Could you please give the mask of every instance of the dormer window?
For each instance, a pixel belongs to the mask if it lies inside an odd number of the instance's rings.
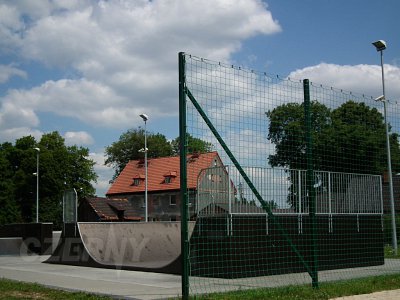
[[[173,182],[172,181],[177,177],[177,172],[175,171],[171,171],[165,174],[164,175],[164,182],[165,184],[169,184]]]
[[[193,153],[189,158],[188,156],[187,162],[190,163],[194,162],[200,157],[200,153],[198,152]]]
[[[141,174],[137,174],[133,177],[133,181],[132,185],[134,186],[138,186],[142,183],[141,182],[145,180],[145,175]]]

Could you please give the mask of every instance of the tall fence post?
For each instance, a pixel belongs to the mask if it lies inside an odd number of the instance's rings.
[[[305,131],[306,153],[306,166],[307,170],[306,177],[306,184],[308,196],[309,215],[311,223],[312,254],[312,285],[314,288],[318,288],[318,272],[317,235],[316,212],[316,201],[314,183],[314,178],[312,146],[313,145],[312,136],[312,123],[310,93],[310,85],[308,79],[304,79],[303,83],[304,93],[304,102],[305,124]]]
[[[179,119],[180,153],[180,188],[181,210],[181,246],[182,268],[182,299],[187,300],[189,297],[189,257],[188,222],[188,205],[187,182],[187,164],[186,159],[187,155],[186,132],[186,105],[185,82],[185,57],[183,52],[179,52]]]

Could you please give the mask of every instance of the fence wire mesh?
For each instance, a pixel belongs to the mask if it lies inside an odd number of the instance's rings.
[[[196,182],[187,185],[190,202],[194,208],[186,221],[195,220],[196,225],[188,240],[188,284],[191,294],[209,293],[297,284],[312,283],[315,287],[320,282],[400,272],[400,261],[390,256],[392,229],[384,111],[382,102],[376,102],[372,97],[310,83],[306,80],[297,81],[207,60],[182,53],[184,83],[181,87],[186,100],[181,102],[185,132],[180,132],[192,140],[201,140],[212,147],[197,148],[190,141],[185,145],[186,180]],[[400,192],[400,152],[398,133],[400,128],[398,107],[396,102],[386,102],[394,186],[395,210]],[[206,157],[211,158],[203,169],[190,168],[191,162]]]

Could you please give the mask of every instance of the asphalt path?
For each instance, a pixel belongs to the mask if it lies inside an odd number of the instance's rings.
[[[181,295],[181,277],[177,275],[132,271],[106,269],[43,263],[49,256],[0,256],[0,277],[26,282],[35,282],[49,287],[75,291],[81,291],[111,296],[120,299],[164,299],[173,298]],[[263,287],[274,287],[295,284],[309,284],[310,280],[308,275],[300,272],[295,274],[285,274],[273,276],[237,279],[191,278],[191,293],[214,292],[220,292],[230,290]],[[386,260],[384,265],[349,269],[344,269],[319,272],[319,282],[324,282],[386,274],[400,273],[400,260]],[[364,295],[351,296],[342,298],[348,300],[385,299],[400,299],[400,291],[396,290]],[[201,287],[207,287],[207,290],[201,290]]]

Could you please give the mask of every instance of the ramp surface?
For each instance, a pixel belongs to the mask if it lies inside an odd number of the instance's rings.
[[[146,223],[78,223],[78,229],[73,236],[69,236],[63,232],[60,242],[53,254],[46,262],[51,263],[55,263],[131,270],[147,271],[176,274],[179,274],[181,270],[181,229],[180,222],[150,222]],[[191,236],[194,226],[194,222],[189,222],[189,236]]]

